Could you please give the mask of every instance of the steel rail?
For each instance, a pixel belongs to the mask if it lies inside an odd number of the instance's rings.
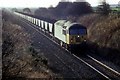
[[[94,61],[107,69],[116,74],[116,75],[120,77],[120,73],[117,71],[113,69],[105,64],[101,62],[89,55],[87,55],[88,57]]]
[[[77,59],[81,61],[94,70],[104,77],[109,80],[111,80],[108,76],[104,74],[95,68],[84,60],[80,58],[73,54],[73,56],[77,58]]]

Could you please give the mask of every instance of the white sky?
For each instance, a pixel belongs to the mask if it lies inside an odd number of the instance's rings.
[[[59,1],[62,1],[60,0],[0,0],[0,7],[49,7],[51,5],[56,6],[57,5]],[[85,0],[88,2],[93,6],[96,6],[100,0]],[[120,0],[105,0],[110,4],[117,4]],[[71,1],[76,1],[74,0],[68,0]],[[79,1],[80,1],[81,0],[79,0]],[[84,0],[82,0],[82,1],[83,1]]]

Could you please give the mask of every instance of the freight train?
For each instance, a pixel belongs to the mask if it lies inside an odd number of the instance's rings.
[[[55,21],[57,20],[52,20],[40,17],[39,18],[35,16],[29,14],[18,12],[14,12],[14,14],[33,24],[37,26],[39,30],[40,29],[43,32],[49,34],[47,35],[52,36],[53,39],[63,47],[64,47],[69,50],[71,50],[75,48],[77,46],[81,44],[81,43],[86,41],[87,35],[87,28],[84,26],[78,23],[73,22],[66,20],[61,20]]]

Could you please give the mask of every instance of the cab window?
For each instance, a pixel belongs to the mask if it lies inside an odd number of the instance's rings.
[[[71,29],[70,31],[70,35],[85,35],[87,33],[86,29]]]
[[[66,35],[66,30],[63,29],[62,32],[62,34]]]

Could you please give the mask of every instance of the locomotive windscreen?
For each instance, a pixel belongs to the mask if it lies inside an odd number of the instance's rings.
[[[69,33],[70,31],[70,35],[83,35],[87,34],[87,33],[86,29],[70,29]]]
[[[69,30],[69,34],[72,35],[86,35],[87,34],[87,30],[86,27],[83,26],[78,24],[74,24],[76,25],[71,26]]]

